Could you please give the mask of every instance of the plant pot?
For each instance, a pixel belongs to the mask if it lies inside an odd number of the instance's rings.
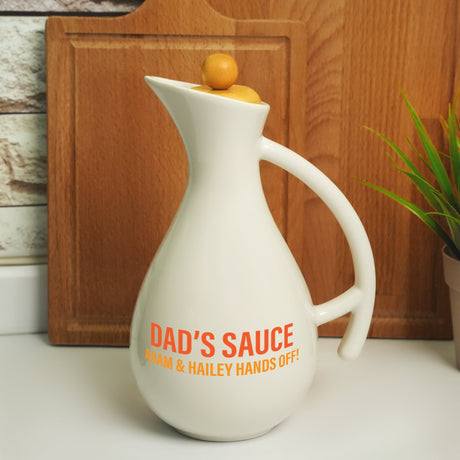
[[[442,250],[443,258],[444,275],[446,283],[449,287],[449,292],[454,339],[456,356],[457,367],[460,371],[460,260],[453,258],[450,254],[449,250],[446,245]]]

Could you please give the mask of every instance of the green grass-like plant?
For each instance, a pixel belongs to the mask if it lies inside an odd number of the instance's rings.
[[[364,181],[360,181],[368,186],[384,194],[409,210],[420,219],[443,240],[450,250],[452,256],[460,260],[460,141],[459,137],[460,125],[456,113],[456,103],[449,105],[447,121],[441,117],[441,124],[449,144],[449,153],[442,153],[436,148],[420,118],[408,100],[406,95],[402,92],[405,101],[423,147],[422,153],[418,151],[408,138],[407,140],[412,151],[422,161],[427,171],[425,176],[401,149],[385,136],[370,128],[366,128],[380,137],[404,163],[405,168],[398,166],[394,155],[388,154],[395,168],[412,182],[428,203],[430,210],[425,211],[415,204],[392,192],[377,185]],[[441,216],[445,222],[449,232],[436,220],[434,216]],[[443,157],[449,160],[449,173],[446,169],[442,160]]]

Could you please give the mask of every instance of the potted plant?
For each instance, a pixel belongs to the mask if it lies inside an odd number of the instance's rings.
[[[409,210],[420,219],[445,242],[442,253],[445,279],[449,287],[452,319],[456,352],[457,366],[460,370],[460,141],[459,137],[460,125],[456,113],[456,104],[449,105],[447,121],[441,117],[441,123],[448,142],[449,152],[443,153],[436,148],[420,118],[403,92],[404,99],[407,106],[421,142],[422,148],[420,153],[409,140],[411,151],[420,159],[424,166],[423,173],[416,166],[412,160],[394,143],[382,134],[367,128],[381,138],[390,147],[394,154],[389,156],[397,171],[405,175],[413,184],[426,200],[429,210],[425,211],[415,204],[392,192],[377,185],[362,181],[365,184],[386,195]],[[395,160],[399,157],[404,166],[400,167]],[[447,170],[444,162],[450,164]],[[439,220],[445,223],[440,225]]]

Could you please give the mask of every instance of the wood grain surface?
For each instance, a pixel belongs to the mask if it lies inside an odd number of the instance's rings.
[[[256,88],[272,108],[265,135],[298,151],[334,180],[354,205],[368,232],[375,255],[377,274],[377,302],[370,333],[371,337],[451,338],[447,294],[442,275],[439,241],[417,219],[386,198],[358,183],[356,176],[377,183],[419,202],[411,186],[395,173],[382,142],[362,127],[370,125],[403,145],[406,135],[415,140],[415,133],[398,88],[403,88],[435,138],[442,145],[439,123],[460,84],[458,57],[459,10],[458,0],[322,0],[180,1],[150,0],[129,16],[99,19],[53,18],[48,22],[47,49],[48,62],[50,242],[50,336],[55,343],[127,343],[130,316],[140,280],[179,203],[187,178],[185,156],[174,127],[139,77],[148,74],[198,81],[197,65],[204,55],[222,49],[238,58],[244,83]],[[274,215],[306,278],[316,304],[341,293],[354,282],[349,250],[334,217],[302,183],[267,165],[263,165],[264,186]],[[346,317],[320,327],[321,335],[343,334]]]
[[[441,242],[413,216],[386,198],[360,184],[355,178],[359,177],[384,186],[424,205],[404,177],[398,176],[386,155],[386,146],[373,135],[364,130],[362,126],[371,126],[404,146],[406,135],[415,140],[416,134],[398,88],[404,89],[442,149],[439,115],[446,115],[448,105],[460,88],[458,38],[460,21],[458,0],[395,0],[370,2],[365,0],[288,0],[281,2],[274,0],[255,0],[244,7],[231,2],[209,0],[211,5],[232,17],[290,18],[306,22],[308,33],[307,68],[307,157],[337,183],[358,211],[368,232],[374,252],[377,274],[377,299],[370,337],[450,338],[452,333],[446,286],[443,280],[440,251]],[[353,280],[349,251],[343,238],[333,219],[320,203],[299,187],[289,198],[288,222],[297,222],[288,226],[288,241],[308,281],[315,302],[321,302],[344,290]],[[322,335],[342,335],[347,319],[340,319],[319,328]]]
[[[266,129],[267,136],[301,151],[305,150],[303,139],[306,69],[306,26],[301,22],[235,20],[217,13],[203,0],[192,0],[184,2],[156,0],[146,3],[134,13],[121,18],[103,19],[51,18],[47,25],[49,180],[49,332],[52,343],[128,344],[131,317],[138,291],[146,270],[170,223],[181,200],[187,181],[186,158],[182,143],[170,117],[143,80],[143,75],[159,75],[169,78],[200,82],[201,62],[211,52],[224,51],[235,56],[240,68],[239,82],[256,87],[261,97],[272,106]],[[271,165],[262,165],[263,183],[273,214],[282,233],[286,234],[287,177],[285,172]],[[269,74],[276,75],[282,84],[273,87]]]

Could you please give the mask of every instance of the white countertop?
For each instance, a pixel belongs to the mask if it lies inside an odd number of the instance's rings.
[[[342,361],[336,354],[338,339],[320,339],[318,349],[318,367],[312,387],[296,413],[265,436],[247,441],[231,443],[216,443],[193,440],[181,435],[158,419],[145,405],[139,393],[131,371],[127,349],[103,347],[57,347],[49,345],[46,334],[0,336],[0,460],[58,460],[215,459],[219,460],[260,459],[379,459],[456,460],[460,458],[460,372],[455,368],[453,343],[449,341],[426,341],[369,339],[359,360],[352,362]]]

